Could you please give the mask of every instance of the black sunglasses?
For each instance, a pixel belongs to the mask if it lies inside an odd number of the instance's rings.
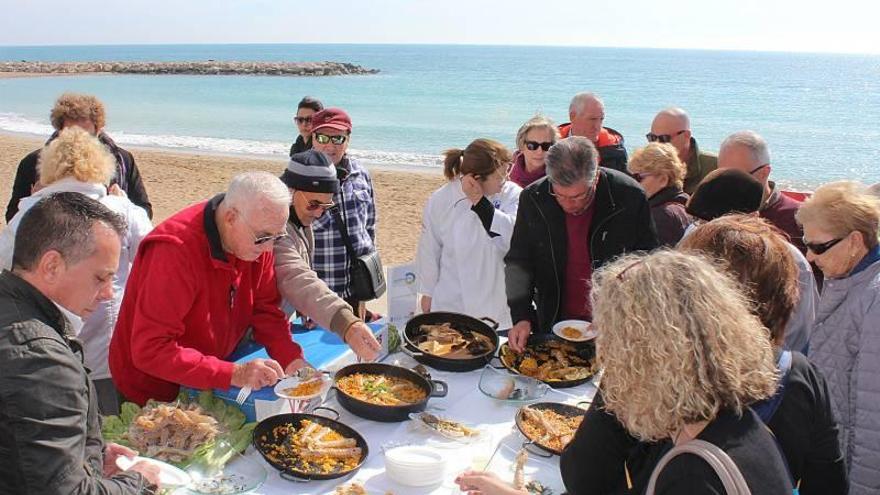
[[[665,134],[657,135],[659,134],[650,133],[646,134],[646,138],[648,142],[652,142],[669,143],[674,138],[688,131],[686,130],[681,130],[674,134]]]
[[[347,135],[334,135],[332,136],[324,134],[319,133],[315,133],[315,138],[316,142],[320,144],[324,144],[331,143],[335,145],[339,145],[344,144],[347,139]]]
[[[308,117],[294,117],[295,122],[299,124],[306,124],[311,123],[312,117],[310,116],[306,116]]]
[[[555,143],[549,142],[525,141],[525,145],[528,150],[533,151],[537,150],[539,148],[546,152]]]
[[[638,182],[640,182],[645,178],[654,174],[650,173],[646,173],[642,172],[644,173],[631,173],[631,176]]]
[[[806,240],[806,238],[803,238],[803,242],[807,249],[817,255],[821,255],[842,241],[845,237],[835,239],[831,240],[824,243],[811,243]]]

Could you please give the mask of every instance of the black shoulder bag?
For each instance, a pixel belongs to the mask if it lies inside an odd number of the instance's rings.
[[[337,228],[341,235],[350,261],[349,272],[350,283],[349,284],[350,298],[359,301],[370,301],[380,297],[386,292],[386,283],[382,263],[377,250],[361,256],[357,256],[340,210],[345,208],[344,191],[341,195],[344,204],[333,208],[331,213]]]

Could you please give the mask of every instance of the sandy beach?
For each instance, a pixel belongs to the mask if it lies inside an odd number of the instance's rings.
[[[186,206],[209,197],[224,190],[227,183],[235,174],[248,170],[264,170],[279,175],[285,165],[284,160],[257,156],[233,156],[175,152],[153,149],[126,148],[133,154],[143,177],[154,208],[154,225]],[[378,247],[384,263],[388,266],[408,262],[414,258],[420,229],[421,211],[428,196],[443,183],[444,179],[439,173],[373,169],[371,173],[377,197],[378,219]],[[29,152],[44,144],[42,139],[0,133],[0,177],[5,178],[0,184],[0,200],[5,211],[18,163]]]

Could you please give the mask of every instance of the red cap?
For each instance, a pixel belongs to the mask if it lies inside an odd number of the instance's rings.
[[[341,109],[337,108],[327,108],[312,115],[311,120],[312,126],[311,131],[315,132],[324,127],[350,132],[352,129],[352,124],[349,115]]]

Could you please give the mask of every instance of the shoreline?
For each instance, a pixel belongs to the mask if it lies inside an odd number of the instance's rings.
[[[95,61],[59,62],[37,61],[0,61],[0,72],[43,74],[77,75],[96,73],[147,75],[254,75],[269,76],[314,77],[349,75],[367,75],[380,73],[378,69],[374,69],[347,62],[320,61],[308,62],[262,61],[231,61],[207,59],[209,60],[179,61]]]
[[[279,176],[286,165],[286,158],[257,155],[217,154],[195,150],[177,150],[132,146],[125,146],[134,156],[153,206],[155,225],[186,206],[207,199],[224,190],[229,181],[235,174],[249,170],[263,170]],[[368,165],[374,186],[377,209],[377,246],[386,267],[414,260],[421,225],[421,215],[425,202],[430,194],[446,182],[439,170],[413,170],[401,168]],[[1,131],[0,136],[0,173],[5,179],[0,184],[0,200],[5,213],[18,163],[26,154],[42,146],[46,139],[34,135]]]

